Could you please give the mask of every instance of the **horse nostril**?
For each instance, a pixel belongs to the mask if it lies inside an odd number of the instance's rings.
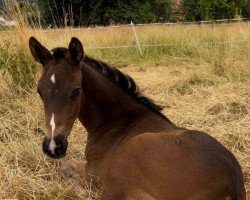
[[[62,142],[58,142],[57,145],[57,147],[55,149],[55,156],[59,157],[63,155],[61,154],[64,154],[64,150],[65,152],[64,146]]]
[[[57,145],[58,150],[59,149],[63,147],[63,143],[61,142],[60,141]]]

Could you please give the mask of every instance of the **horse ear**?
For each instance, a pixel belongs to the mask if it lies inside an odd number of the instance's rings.
[[[76,37],[72,37],[72,38],[69,44],[69,52],[72,60],[78,64],[83,59],[84,53],[82,44]]]
[[[40,42],[33,37],[30,37],[29,41],[29,45],[31,53],[36,61],[42,64],[44,64],[49,60],[52,58],[51,54],[49,50],[39,43]]]

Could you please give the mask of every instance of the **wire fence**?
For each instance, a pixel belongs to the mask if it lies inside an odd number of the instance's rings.
[[[79,31],[91,29],[95,29],[116,28],[120,28],[127,27],[132,28],[135,41],[136,44],[127,45],[105,46],[97,46],[85,47],[85,49],[110,49],[131,48],[137,48],[140,52],[140,54],[144,54],[142,48],[149,47],[157,47],[170,46],[174,46],[175,44],[168,43],[160,44],[146,44],[140,43],[140,41],[136,31],[136,27],[149,26],[167,26],[188,25],[197,25],[201,26],[215,24],[223,25],[227,25],[237,23],[248,23],[250,22],[250,18],[242,18],[238,19],[225,19],[209,21],[188,22],[166,23],[161,23],[139,24],[134,24],[131,20],[130,24],[117,25],[113,26],[95,26],[86,28],[71,28],[68,30],[73,31]],[[250,42],[250,38],[245,40],[231,41],[207,41],[197,42],[200,44],[224,44],[228,43],[235,44],[242,44]],[[61,31],[65,31],[65,29],[62,29],[59,28],[55,29],[44,29],[38,30],[45,33],[47,32],[56,31],[60,32]],[[193,43],[185,42],[180,43],[183,45],[188,45]],[[6,32],[11,32],[9,31],[3,31]]]
[[[132,28],[136,44],[132,45],[123,45],[109,46],[89,47],[84,47],[87,49],[109,49],[130,48],[137,48],[140,52],[140,54],[144,54],[142,48],[149,47],[174,46],[175,44],[168,43],[162,44],[146,44],[140,43],[140,41],[136,31],[136,27],[149,26],[167,26],[188,25],[197,25],[201,26],[214,24],[225,25],[236,23],[245,23],[250,22],[250,18],[243,18],[239,19],[225,19],[209,21],[188,22],[168,23],[160,23],[140,24],[134,24],[131,20],[130,24],[117,25],[113,26],[102,26],[88,27],[88,29],[96,28],[98,29],[113,28],[117,28],[130,27]],[[211,41],[207,42],[203,41],[204,42],[197,42],[200,44],[221,44],[232,43],[237,44],[250,42],[250,38],[249,40],[229,41]],[[78,30],[80,31],[84,29],[82,28],[74,28],[71,30]],[[186,45],[193,44],[187,42],[185,43],[181,43],[182,45]],[[43,30],[46,31],[51,31],[49,30]]]
[[[85,49],[111,49],[128,48],[139,48],[139,46],[142,50],[142,47],[154,47],[169,46],[173,46],[176,44],[166,43],[164,44],[147,44],[131,45],[126,45],[110,46],[93,47],[85,47]],[[200,44],[224,44],[229,43],[233,44],[233,43],[237,44],[250,42],[250,40],[241,40],[237,41],[222,41],[206,42],[197,42]],[[194,43],[183,42],[182,45],[187,45],[192,44]]]

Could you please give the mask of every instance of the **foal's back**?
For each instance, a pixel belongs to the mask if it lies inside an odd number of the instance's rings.
[[[185,200],[189,199],[196,200],[241,200],[245,199],[245,192],[241,168],[234,156],[216,140],[212,137],[205,133],[196,131],[191,131],[184,129],[176,128],[171,130],[158,133],[146,133],[138,135],[129,140],[122,150],[116,156],[111,163],[105,180],[103,186],[103,194],[102,199],[151,199],[174,200]]]

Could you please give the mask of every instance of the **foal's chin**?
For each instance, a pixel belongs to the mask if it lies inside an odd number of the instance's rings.
[[[44,152],[46,155],[53,159],[60,159],[65,157],[66,155],[66,151],[65,154],[63,154],[59,156],[48,154]]]

